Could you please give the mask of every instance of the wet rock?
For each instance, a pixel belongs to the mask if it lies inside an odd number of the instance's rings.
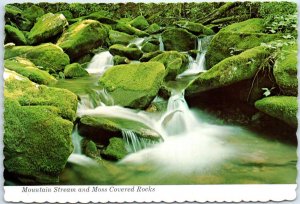
[[[55,14],[49,13],[40,17],[28,34],[28,42],[31,44],[35,44],[45,42],[47,41],[53,37],[63,32],[64,28],[68,25],[68,22],[64,15],[60,14]]]
[[[298,111],[297,97],[289,96],[273,96],[271,97],[267,97],[260,100],[255,103],[255,107],[261,111],[269,115],[285,122],[291,126],[293,127],[297,127],[298,123],[297,118],[297,109]]]
[[[291,42],[294,44],[288,44],[283,47],[278,53],[278,56],[274,66],[273,72],[277,83],[285,95],[292,95],[297,96],[298,90],[297,68],[297,43],[295,42]]]
[[[99,81],[102,86],[109,92],[113,98],[116,105],[119,105],[128,107],[141,109],[147,107],[157,94],[158,91],[162,83],[165,73],[165,69],[163,64],[159,62],[147,62],[143,63],[124,65],[119,65],[112,67],[106,71]]]
[[[125,64],[129,64],[130,62],[130,60],[126,57],[121,56],[117,55],[116,54],[113,58],[114,65]]]
[[[142,56],[139,60],[142,62],[147,62],[151,59],[157,56],[158,55],[163,53],[163,51],[156,51],[154,52],[144,53]]]
[[[134,27],[127,23],[122,22],[118,22],[115,29],[121,32],[124,32],[131,35],[135,35],[139,37],[145,37],[149,35],[149,34]]]
[[[159,45],[152,43],[148,41],[148,42],[143,43],[141,50],[144,52],[148,53],[150,52],[154,52],[159,50]]]
[[[73,78],[87,76],[89,75],[87,71],[81,67],[82,66],[78,63],[72,63],[74,64],[67,65],[64,70],[65,79],[66,78]]]
[[[39,84],[50,85],[50,84],[54,84],[56,81],[56,79],[47,72],[39,69],[29,60],[24,58],[18,57],[14,57],[16,58],[11,58],[4,61],[4,67],[8,69],[16,72],[24,76],[29,78],[30,80]]]
[[[110,30],[109,33],[109,37],[111,44],[119,44],[128,45],[135,37],[126,33],[113,30]]]
[[[188,68],[188,63],[189,61],[187,55],[180,53],[176,51],[167,51],[169,52],[164,52],[153,58],[149,61],[155,61],[163,63],[166,69],[166,73],[165,80],[174,80],[178,74],[182,73],[184,71]]]
[[[142,56],[142,53],[140,49],[136,47],[127,47],[123,45],[119,44],[116,44],[109,47],[109,52],[113,55],[117,55],[127,57],[128,59],[137,60]]]
[[[16,44],[17,45],[25,45],[27,44],[27,40],[23,32],[19,30],[19,29],[9,25],[5,25],[5,29],[6,37],[5,41],[8,42],[12,42]]]
[[[93,20],[83,20],[72,25],[66,30],[58,40],[57,45],[61,47],[69,56],[73,60],[82,56],[88,53],[93,49],[99,47],[105,43],[108,36],[108,31],[106,27],[97,21]]]
[[[196,36],[184,29],[178,28],[169,28],[162,33],[162,42],[163,40],[165,50],[170,51],[168,50],[185,51],[192,50],[196,48]]]
[[[109,141],[109,144],[104,151],[101,152],[101,156],[106,159],[116,161],[120,160],[125,157],[128,153],[125,147],[125,143],[123,139],[115,137],[111,137]]]
[[[59,179],[59,175],[64,168],[69,156],[73,152],[73,147],[71,137],[73,126],[72,122],[75,118],[75,114],[77,106],[77,97],[72,93],[63,89],[51,88],[41,85],[37,85],[26,78],[11,71],[4,71],[5,84],[4,94],[5,100],[4,104],[5,106],[4,118],[5,122],[4,127],[4,152],[5,158],[4,165],[6,170],[17,178],[27,183],[38,183],[45,184],[58,183]]]
[[[214,33],[215,32],[211,29],[205,26],[200,23],[196,23],[184,20],[180,20],[173,23],[175,25],[179,27],[187,30],[192,33],[196,35],[204,34],[205,35],[213,35]]]
[[[57,72],[58,72],[64,69],[64,67],[70,63],[70,60],[67,54],[65,54],[61,48],[55,45],[50,43],[45,43],[47,44],[43,44],[36,46],[18,46],[6,47],[5,50],[4,59],[8,59],[14,57],[20,57],[28,59],[32,62],[40,69],[48,71]]]
[[[266,43],[280,38],[283,36],[280,34],[267,34],[263,33],[265,28],[264,29],[263,20],[255,18],[254,19],[250,19],[239,23],[235,23],[224,28],[219,31],[213,38],[208,48],[206,55],[206,64],[209,69],[219,62],[228,57],[239,54],[244,51],[251,48],[258,46],[262,43]]]
[[[145,16],[139,16],[137,17],[131,21],[130,20],[130,25],[140,30],[146,30],[148,28],[149,24],[145,18],[143,17]]]
[[[84,138],[82,141],[82,152],[87,156],[92,158],[96,158],[99,157],[100,154],[95,143],[91,140]]]

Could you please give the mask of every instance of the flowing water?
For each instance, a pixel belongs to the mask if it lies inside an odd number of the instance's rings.
[[[97,86],[97,81],[106,68],[111,66],[111,56],[104,51],[95,56],[88,69],[90,77],[73,80],[65,80],[57,85],[72,90],[80,96],[81,101],[77,112],[78,116],[88,115],[100,117],[131,121],[136,124],[132,126],[128,125],[122,132],[126,147],[130,154],[117,163],[103,162],[97,166],[88,158],[79,154],[78,143],[81,138],[75,128],[73,135],[75,150],[69,160],[70,163],[81,164],[73,169],[85,183],[94,184],[217,184],[238,183],[242,184],[261,183],[296,183],[296,166],[297,158],[295,146],[284,144],[275,140],[266,139],[262,136],[238,127],[224,125],[217,120],[197,109],[190,109],[184,98],[184,88],[173,89],[171,96],[167,102],[166,110],[156,113],[135,110],[113,105],[113,101],[106,92]],[[194,61],[191,57],[189,68],[177,78],[178,83],[189,80],[189,76],[205,71],[205,54],[209,38],[198,40],[198,54]],[[133,130],[141,127],[158,133],[163,141],[159,143],[155,142],[152,143],[137,136]],[[65,173],[61,177],[62,183],[70,184],[69,175]],[[143,40],[139,39],[132,43],[139,44]],[[95,166],[90,169],[90,165]],[[135,127],[137,123],[139,127]]]

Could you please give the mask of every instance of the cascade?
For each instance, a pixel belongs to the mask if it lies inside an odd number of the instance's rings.
[[[159,49],[160,51],[164,51],[164,45],[162,40],[162,36],[160,34],[159,36]]]
[[[72,140],[74,147],[73,153],[76,154],[82,154],[81,143],[82,139],[83,138],[79,135],[78,130],[77,124],[76,124],[72,133]]]
[[[103,74],[107,68],[113,66],[113,57],[110,53],[109,51],[104,51],[99,53],[94,56],[91,62],[88,66],[86,70],[91,74]]]

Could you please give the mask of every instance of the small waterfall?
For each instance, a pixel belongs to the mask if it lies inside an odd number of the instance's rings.
[[[127,47],[129,47],[131,45],[136,45],[140,50],[142,47],[142,43],[143,43],[145,39],[143,38],[135,38],[134,40],[130,41],[130,42]]]
[[[176,77],[179,78],[186,76],[198,74],[198,73],[203,72],[206,70],[205,61],[205,57],[210,40],[211,42],[212,36],[206,36],[203,38],[198,38],[197,45],[197,51],[198,51],[195,61],[190,55],[189,58],[189,64],[188,69]]]
[[[159,37],[159,50],[162,51],[166,51],[164,49],[164,45],[162,40],[162,36],[160,34]]]
[[[94,56],[91,62],[88,66],[86,70],[91,74],[103,74],[107,68],[113,66],[113,57],[110,53],[109,51],[104,51],[99,53]]]
[[[137,136],[133,131],[129,130],[122,130],[123,139],[124,139],[127,151],[130,152],[136,152],[152,145],[156,143],[152,140],[151,140]]]
[[[76,154],[82,154],[81,142],[83,138],[79,135],[78,130],[78,128],[76,124],[72,133],[72,140],[74,148],[73,153]]]

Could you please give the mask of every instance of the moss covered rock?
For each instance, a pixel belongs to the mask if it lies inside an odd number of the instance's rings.
[[[154,23],[150,25],[145,31],[150,34],[155,34],[159,33],[163,31],[163,28],[157,24],[155,23]]]
[[[166,69],[166,73],[165,80],[174,80],[178,74],[182,73],[184,71],[188,68],[188,63],[189,61],[187,55],[180,53],[176,51],[167,51],[151,59],[150,61],[155,61],[163,63]]]
[[[65,54],[61,48],[55,45],[50,43],[45,43],[47,44],[43,44],[36,46],[20,46],[6,47],[5,49],[4,58],[7,59],[14,57],[20,57],[28,59],[34,63],[37,67],[43,70],[45,70],[53,72],[58,72],[64,69],[64,67],[70,63],[70,60],[67,54]]]
[[[73,60],[88,53],[91,50],[100,46],[104,44],[108,36],[108,32],[105,26],[97,21],[93,20],[83,20],[72,25],[68,28],[58,40],[57,45],[61,47],[69,56]]]
[[[6,69],[4,74],[5,84],[5,98],[10,98],[17,101],[22,106],[52,106],[57,108],[59,115],[64,118],[74,122],[75,118],[77,107],[77,96],[71,92],[67,90],[63,89],[49,87],[42,85],[38,85],[32,82],[27,78],[12,71]]]
[[[196,36],[184,29],[178,28],[169,28],[162,33],[162,42],[163,40],[165,50],[170,51],[168,50],[185,51],[192,50],[196,48]]]
[[[68,21],[67,20],[64,16],[63,14],[57,14],[47,13],[38,19],[38,20],[30,31],[28,35],[28,40],[30,44],[35,44],[43,42],[45,42],[55,36],[63,32],[64,28],[68,25]]]
[[[207,35],[213,35],[214,33],[215,32],[211,29],[205,26],[200,23],[196,23],[184,20],[180,20],[173,23],[175,25],[181,28],[183,28],[194,34],[198,35],[202,34]]]
[[[19,29],[9,25],[5,25],[6,40],[4,41],[8,42],[12,42],[16,44],[17,45],[25,45],[27,44],[27,40],[23,32],[19,30]]]
[[[116,161],[123,159],[128,153],[128,152],[125,147],[125,143],[123,139],[115,137],[114,137],[109,140],[109,144],[104,151],[101,152],[101,154],[103,158],[111,160]]]
[[[5,6],[5,20],[6,24],[15,25],[21,30],[24,31],[28,31],[32,28],[33,24],[33,23],[22,15],[23,11],[17,7],[12,5],[8,5],[10,4],[6,5]]]
[[[144,37],[149,35],[149,34],[134,27],[127,23],[126,23],[119,21],[117,24],[115,29],[121,32],[124,32],[131,35],[135,35],[139,37]]]
[[[81,67],[82,66],[78,63],[72,63],[74,64],[67,65],[64,70],[65,79],[66,78],[73,78],[87,76],[89,75],[87,71]]]
[[[148,28],[149,24],[145,18],[144,16],[139,16],[137,17],[131,21],[130,20],[130,25],[138,29],[142,30],[146,30]]]
[[[261,111],[269,115],[285,122],[291,126],[293,127],[297,127],[298,122],[297,121],[297,109],[298,111],[297,97],[289,96],[274,96],[270,97],[267,97],[263,99],[259,100],[255,103],[255,107]]]
[[[54,84],[56,81],[56,79],[47,72],[39,69],[30,61],[28,59],[17,57],[13,58],[11,58],[7,60],[4,61],[4,67],[8,69],[16,72],[30,79],[30,80],[39,84],[46,84],[44,85]]]
[[[297,68],[297,44],[295,41],[294,44],[285,46],[279,51],[277,59],[274,66],[273,73],[275,77],[277,83],[285,95],[292,95],[297,96],[298,90]]]
[[[92,158],[96,158],[100,155],[97,148],[96,144],[91,140],[84,138],[82,141],[82,152],[87,156]]]
[[[35,23],[37,19],[38,18],[44,15],[45,14],[44,10],[40,7],[36,5],[32,5],[32,6],[26,8],[22,13],[24,17],[28,19],[32,22]]]
[[[99,81],[102,86],[109,92],[113,98],[116,105],[118,105],[135,108],[143,108],[147,107],[157,94],[158,91],[163,81],[165,73],[165,69],[163,64],[159,62],[147,62],[143,63],[124,65],[119,65],[112,67],[106,71]]]
[[[159,50],[159,43],[158,45],[148,41],[148,42],[143,43],[141,50],[144,52],[148,53],[150,52],[154,52]]]
[[[113,58],[113,61],[114,65],[125,64],[129,64],[130,62],[130,60],[126,57],[121,56],[117,55],[116,54]]]
[[[5,70],[4,74],[5,82],[4,95],[5,99],[4,103],[5,107],[4,118],[4,128],[5,132],[4,137],[4,153],[5,157],[4,164],[5,168],[8,172],[13,174],[24,182],[29,183],[58,183],[59,179],[59,175],[63,169],[69,156],[72,152],[73,148],[71,137],[71,133],[73,128],[73,123],[68,119],[74,119],[77,103],[77,96],[66,90],[49,88],[45,86],[39,86],[32,82],[26,78],[11,71]],[[62,109],[71,109],[72,113],[72,117],[68,117],[63,112],[67,111]]]
[[[135,37],[126,33],[113,30],[110,30],[109,33],[109,39],[112,45],[113,44],[119,44],[128,45],[130,41],[131,41],[136,38]]]
[[[68,21],[72,19],[73,19],[73,15],[71,11],[67,10],[63,10],[63,11],[56,12],[59,14],[63,14]]]
[[[244,51],[251,48],[258,46],[262,43],[266,43],[280,38],[283,36],[279,34],[266,34],[262,32],[264,31],[263,20],[261,19],[250,19],[239,23],[232,24],[220,30],[213,38],[208,48],[206,55],[206,64],[208,68],[210,68],[219,62],[228,57],[239,54]]]
[[[227,86],[247,79],[251,79],[258,72],[260,68],[263,68],[262,64],[263,64],[265,59],[270,56],[270,52],[266,50],[263,46],[260,46],[247,50],[240,54],[235,56],[229,57],[214,66],[209,70],[199,75],[199,77],[191,83],[187,89],[187,94],[190,94]]]
[[[109,52],[113,55],[125,56],[126,57],[129,59],[136,60],[138,60],[142,55],[143,54],[139,48],[135,47],[127,47],[123,45],[119,44],[116,44],[109,47]]]
[[[158,56],[158,55],[163,53],[163,51],[156,51],[154,52],[144,53],[140,59],[141,62],[147,62],[151,59],[157,56]]]

